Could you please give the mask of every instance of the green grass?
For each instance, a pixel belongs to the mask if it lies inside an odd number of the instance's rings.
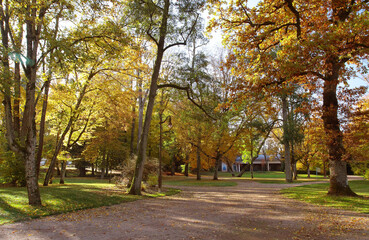
[[[218,180],[216,181],[207,179],[203,179],[199,181],[192,178],[178,177],[168,177],[166,178],[165,178],[163,183],[166,185],[177,186],[190,186],[217,187],[221,187],[236,186],[237,184],[236,182],[225,180]]]
[[[254,172],[254,177],[255,178],[251,179],[251,175],[249,171],[243,174],[242,177],[232,177],[231,173],[226,172],[222,172],[218,173],[219,177],[224,178],[239,179],[256,181],[257,182],[269,184],[290,184],[285,181],[285,173],[283,172],[276,171],[264,172],[258,171]],[[298,176],[298,180],[292,182],[295,183],[310,182],[323,181],[327,181],[330,179],[326,178],[325,180],[323,175],[313,175],[312,173],[310,178],[307,177],[307,174],[299,174]],[[209,172],[205,172],[201,175],[208,176],[212,176],[213,173]]]
[[[27,190],[24,188],[11,187],[7,188],[0,188],[0,224],[9,223],[34,218],[84,209],[93,208],[133,201],[144,198],[151,197],[157,197],[176,194],[179,190],[169,189],[167,193],[149,194],[142,196],[135,196],[126,194],[126,190],[117,188],[114,184],[109,184],[107,180],[74,178],[67,178],[65,185],[54,184],[47,187],[40,187],[42,202],[42,207],[33,207],[28,205]]]
[[[289,188],[281,190],[281,191],[285,196],[303,201],[314,204],[355,211],[369,214],[369,181],[365,180],[358,181],[350,181],[349,184],[353,191],[362,196],[366,196],[364,198],[356,197],[337,197],[327,196],[329,185],[328,183],[316,184],[309,185]]]

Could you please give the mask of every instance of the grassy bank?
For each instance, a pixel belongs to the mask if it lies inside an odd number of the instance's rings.
[[[360,195],[365,197],[337,197],[327,196],[329,185],[328,183],[316,184],[309,185],[290,188],[284,189],[281,191],[285,196],[303,201],[314,204],[322,205],[331,207],[355,211],[369,214],[369,181],[365,180],[358,181],[350,181],[349,184],[353,191]]]
[[[39,207],[33,207],[28,205],[27,192],[25,188],[10,187],[6,188],[0,188],[0,224],[4,224],[27,219],[79,210],[84,209],[105,206],[138,200],[143,198],[170,195],[177,193],[179,191],[171,189],[167,193],[155,194],[149,194],[142,196],[134,196],[126,194],[126,190],[117,188],[114,184],[110,184],[107,180],[80,178],[68,178],[65,185],[54,184],[47,187],[40,187],[42,202],[43,206]]]

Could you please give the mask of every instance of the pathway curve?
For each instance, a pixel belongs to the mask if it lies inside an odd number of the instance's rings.
[[[114,240],[139,239],[203,239],[207,240],[278,239],[369,239],[369,215],[311,205],[283,197],[277,191],[287,186],[283,184],[264,184],[248,181],[239,181],[236,187],[180,187],[183,191],[177,195],[169,197],[141,200],[108,207],[86,210],[24,222],[0,226],[0,239],[80,239],[97,240],[110,239]]]

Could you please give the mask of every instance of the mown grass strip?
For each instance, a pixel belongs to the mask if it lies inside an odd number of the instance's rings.
[[[363,197],[335,197],[327,195],[329,185],[328,183],[316,184],[309,185],[289,188],[281,190],[284,195],[288,197],[314,204],[355,211],[369,214],[369,181],[365,180],[358,181],[354,181],[348,182],[352,190]]]
[[[176,186],[191,186],[210,187],[224,187],[235,186],[238,184],[237,183],[232,181],[216,180],[218,181],[210,180],[203,180],[185,179],[168,179],[163,181],[165,185]]]
[[[114,184],[110,184],[106,180],[94,179],[82,179],[72,178],[67,180],[65,185],[54,184],[47,187],[40,187],[41,196],[43,205],[40,207],[33,207],[28,205],[27,190],[24,188],[11,187],[7,188],[0,188],[0,224],[8,223],[51,215],[75,211],[83,209],[93,208],[129,202],[149,197],[157,197],[176,194],[179,190],[169,189],[167,193],[149,194],[142,196],[135,196],[126,194],[126,190],[117,188]]]

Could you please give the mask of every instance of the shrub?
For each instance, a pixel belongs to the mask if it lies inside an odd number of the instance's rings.
[[[18,186],[24,186],[26,185],[25,172],[25,167],[24,162],[20,156],[16,156],[13,152],[6,152],[1,155],[0,162],[0,174],[4,183],[9,183]]]
[[[120,168],[122,172],[122,176],[120,177],[116,177],[114,180],[115,184],[119,186],[125,185],[125,186],[129,187],[134,175],[134,173],[136,162],[137,157],[135,156],[133,157],[128,159]],[[156,175],[158,167],[158,160],[155,158],[148,158],[145,163],[144,168],[142,180],[145,182],[149,182],[149,177],[151,175]],[[154,179],[151,176],[150,182],[153,183]],[[157,178],[156,181],[157,183]]]
[[[149,187],[156,187],[154,186],[158,185],[158,175],[156,174],[149,174],[148,176],[147,183]]]
[[[364,175],[364,178],[368,180],[369,180],[369,169],[367,170],[366,171]]]

